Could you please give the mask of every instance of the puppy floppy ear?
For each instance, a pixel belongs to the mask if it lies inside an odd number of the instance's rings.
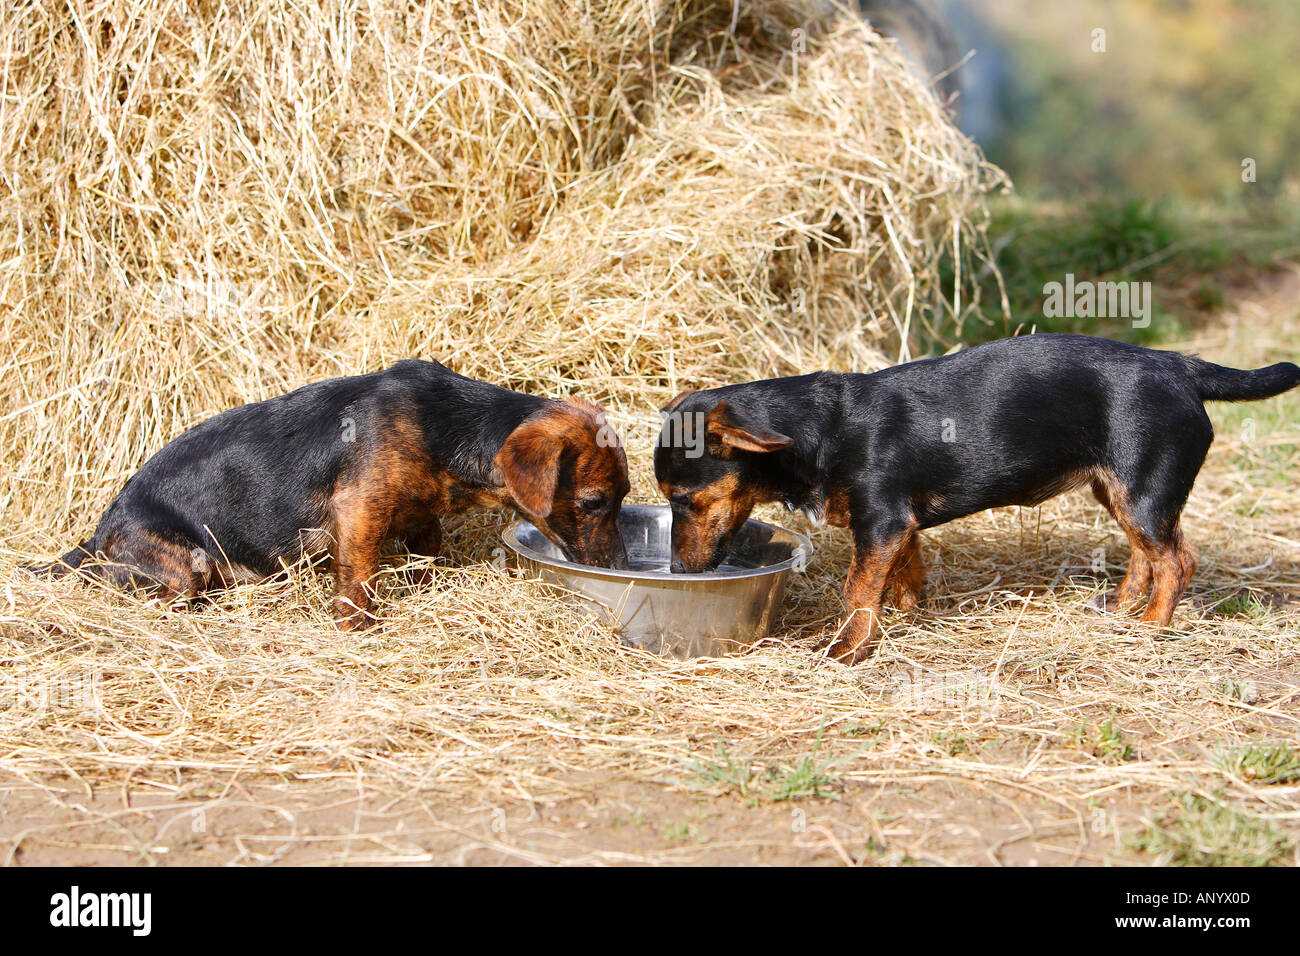
[[[510,433],[494,460],[494,464],[507,490],[519,508],[530,516],[545,519],[551,514],[558,483],[561,456],[564,449],[563,439],[551,429],[545,419],[526,421]]]
[[[747,413],[732,406],[726,401],[721,401],[706,417],[706,433],[709,439],[718,443],[724,448],[754,452],[772,452],[788,447],[793,443],[793,439],[759,424]]]

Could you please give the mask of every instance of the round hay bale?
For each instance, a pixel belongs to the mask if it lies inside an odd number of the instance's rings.
[[[436,358],[466,374],[554,395],[577,390],[605,404],[631,429],[635,496],[653,497],[645,454],[660,405],[682,388],[825,368],[878,368],[922,327],[941,332],[972,308],[970,270],[983,245],[984,195],[1005,180],[954,127],[926,84],[912,77],[893,48],[851,14],[824,3],[617,0],[587,6],[548,0],[270,3],[248,0],[209,7],[74,0],[69,5],[18,4],[0,27],[6,65],[0,123],[0,315],[6,347],[0,390],[4,528],[12,546],[41,551],[89,527],[125,479],[170,438],[208,415],[325,377],[371,370],[405,356]]]

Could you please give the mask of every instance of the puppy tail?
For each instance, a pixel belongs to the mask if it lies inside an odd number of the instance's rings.
[[[1192,357],[1187,357],[1188,369],[1203,400],[1242,401],[1265,399],[1282,393],[1300,384],[1300,367],[1290,362],[1283,362],[1255,370],[1240,370],[1217,365]]]
[[[24,566],[24,570],[39,577],[48,578],[59,578],[77,569],[88,559],[93,556],[93,539],[88,539],[56,560],[42,565]]]

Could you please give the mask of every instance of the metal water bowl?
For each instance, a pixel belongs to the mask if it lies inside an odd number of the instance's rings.
[[[742,650],[769,631],[774,615],[780,605],[791,569],[805,565],[813,550],[806,537],[759,520],[749,520],[736,537],[730,556],[714,571],[695,575],[670,572],[671,510],[663,506],[623,506],[619,521],[628,557],[629,571],[573,564],[529,522],[517,521],[504,532],[504,540],[530,572],[580,596],[583,602],[617,624],[624,642],[660,654],[683,658],[720,655]]]

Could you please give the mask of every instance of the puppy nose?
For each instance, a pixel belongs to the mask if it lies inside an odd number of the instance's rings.
[[[670,564],[670,569],[672,573],[687,573],[685,566],[679,558],[672,558]]]

